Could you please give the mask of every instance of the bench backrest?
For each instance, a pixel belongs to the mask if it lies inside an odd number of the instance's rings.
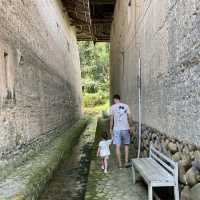
[[[171,174],[172,174],[175,179],[175,181],[178,185],[178,163],[175,162],[166,156],[165,155],[154,148],[153,144],[150,145],[150,150],[149,154],[150,158],[154,159],[158,164],[159,164],[167,171]]]

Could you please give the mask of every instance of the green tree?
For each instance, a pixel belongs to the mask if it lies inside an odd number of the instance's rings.
[[[94,46],[93,42],[87,41],[81,41],[83,42],[79,42],[80,60],[81,64],[82,78],[82,82],[85,94],[86,93],[96,93],[100,91],[108,92],[109,84],[109,55],[110,47],[108,43],[98,43]]]
[[[108,43],[96,43],[96,45],[93,44],[93,42],[87,41],[83,41],[78,43],[79,46],[80,58],[81,67],[82,83],[84,99],[84,107],[87,108],[91,108],[90,112],[94,112],[94,110],[98,110],[103,108],[105,109],[104,105],[108,106],[109,84],[109,55],[110,47]],[[103,106],[99,107],[97,107],[101,105]]]

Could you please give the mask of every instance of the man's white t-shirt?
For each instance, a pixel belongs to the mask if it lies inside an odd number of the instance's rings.
[[[111,138],[110,140],[103,140],[99,142],[100,154],[101,157],[109,156],[110,154],[110,150],[109,146],[110,146],[112,142]]]
[[[121,103],[117,103],[111,106],[110,111],[110,115],[113,115],[114,117],[114,125],[113,129],[116,130],[128,130],[130,129],[128,119],[128,114],[130,114],[130,110],[128,105],[120,102]]]

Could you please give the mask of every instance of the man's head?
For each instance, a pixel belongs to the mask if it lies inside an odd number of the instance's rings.
[[[120,95],[116,94],[113,96],[114,103],[119,103],[120,101]]]

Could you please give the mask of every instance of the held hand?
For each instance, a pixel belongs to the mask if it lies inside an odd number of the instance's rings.
[[[111,139],[113,142],[113,134],[111,134]]]
[[[112,141],[113,139],[113,131],[114,130],[110,129],[110,134]]]
[[[130,127],[130,134],[131,136],[135,136],[136,132],[135,134],[135,127]]]

